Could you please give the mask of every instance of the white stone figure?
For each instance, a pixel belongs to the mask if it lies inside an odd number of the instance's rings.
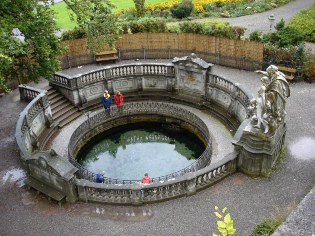
[[[258,95],[256,99],[257,103],[257,109],[256,116],[252,115],[252,120],[257,119],[257,124],[253,126],[264,131],[264,133],[273,132],[280,124],[284,122],[284,118],[286,113],[285,110],[286,98],[290,96],[290,89],[288,84],[283,73],[279,71],[277,67],[271,64],[265,71],[256,71],[256,72],[264,75],[261,79],[262,86],[258,92]]]
[[[256,99],[257,103],[256,108],[257,106],[256,118],[257,116],[257,123],[254,127],[258,128],[260,129],[262,125],[264,129],[264,133],[266,133],[269,131],[269,127],[268,123],[267,118],[269,115],[270,114],[266,113],[266,108],[265,103],[266,105],[265,94],[266,88],[263,84],[258,92],[258,95]]]
[[[248,116],[251,118],[252,122],[255,121],[257,121],[257,102],[255,98],[254,98],[250,100],[250,103],[248,107],[247,108]]]

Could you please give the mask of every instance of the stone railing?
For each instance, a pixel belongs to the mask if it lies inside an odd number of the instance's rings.
[[[106,131],[102,129],[102,124],[108,124],[110,120],[116,120],[120,117],[148,114],[152,114],[156,115],[176,118],[188,123],[199,131],[198,133],[207,145],[205,150],[197,160],[185,168],[176,172],[161,177],[153,178],[153,182],[171,179],[177,177],[181,176],[187,173],[196,171],[204,167],[210,163],[212,151],[211,146],[211,140],[209,130],[202,120],[191,112],[177,105],[159,102],[134,102],[125,104],[122,111],[118,111],[118,107],[112,107],[112,108],[101,112],[88,119],[77,128],[72,135],[68,147],[69,161],[79,169],[79,177],[95,182],[96,176],[95,174],[81,167],[75,160],[76,153],[78,153],[79,149],[83,147],[89,139],[100,133]],[[123,184],[137,182],[141,180],[124,180],[105,178],[105,183],[112,184]],[[81,143],[83,139],[85,143]]]
[[[24,85],[19,85],[20,100],[23,101],[21,100],[29,101],[33,100],[36,96],[42,93],[44,93],[43,94],[47,92],[46,90],[39,89]]]
[[[136,182],[129,184],[110,184],[94,183],[87,180],[79,179],[76,183],[78,190],[78,198],[83,201],[98,202],[114,204],[139,205],[145,203],[150,203],[163,201],[181,196],[188,196],[202,189],[210,186],[221,180],[227,176],[230,175],[236,171],[236,153],[231,153],[228,157],[224,158],[224,161],[219,162],[212,166],[208,166],[195,172],[188,173],[176,178],[165,180],[157,181],[147,185],[141,184],[140,182]]]
[[[60,86],[69,89],[76,89],[102,81],[110,80],[111,79],[132,76],[144,76],[148,75],[161,76],[174,76],[174,68],[171,63],[167,64],[163,63],[132,63],[134,64],[116,65],[104,67],[100,69],[91,71],[86,73],[71,77],[61,73],[55,73],[52,80],[49,82],[53,85]]]
[[[49,126],[53,122],[51,114],[51,110],[45,90],[37,89],[22,85],[19,86],[20,96],[21,100],[32,100],[27,106],[21,113],[16,126],[16,130],[15,137],[18,145],[21,151],[21,157],[25,158],[29,157],[34,147],[38,147],[38,138],[47,126]]]

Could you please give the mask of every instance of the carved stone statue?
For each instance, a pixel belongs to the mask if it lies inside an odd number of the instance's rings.
[[[286,114],[285,110],[286,98],[290,96],[290,89],[288,84],[283,73],[279,71],[277,67],[271,64],[265,71],[255,71],[264,75],[261,79],[262,84],[259,90],[256,98],[251,100],[248,109],[248,114],[251,119],[251,123],[253,127],[263,131],[265,133],[269,132],[273,133],[280,124],[284,122],[285,114]]]

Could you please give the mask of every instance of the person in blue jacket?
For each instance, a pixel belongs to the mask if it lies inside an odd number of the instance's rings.
[[[101,98],[101,103],[102,101],[103,106],[105,109],[109,109],[112,103],[112,99],[110,95],[106,89],[104,92],[104,94]]]
[[[96,182],[99,183],[104,183],[104,173],[100,174],[99,172],[97,175],[96,173]]]

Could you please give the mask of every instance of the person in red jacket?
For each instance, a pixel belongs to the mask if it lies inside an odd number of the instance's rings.
[[[146,184],[147,184],[151,183],[151,179],[148,175],[148,173],[145,173],[143,179],[142,177],[141,183]]]
[[[118,90],[114,96],[114,100],[116,105],[118,106],[122,106],[124,103],[124,98],[123,94],[121,94]]]
[[[118,108],[118,111],[121,112],[122,112],[124,102],[124,98],[123,94],[121,94],[118,90],[114,96],[114,101]]]

